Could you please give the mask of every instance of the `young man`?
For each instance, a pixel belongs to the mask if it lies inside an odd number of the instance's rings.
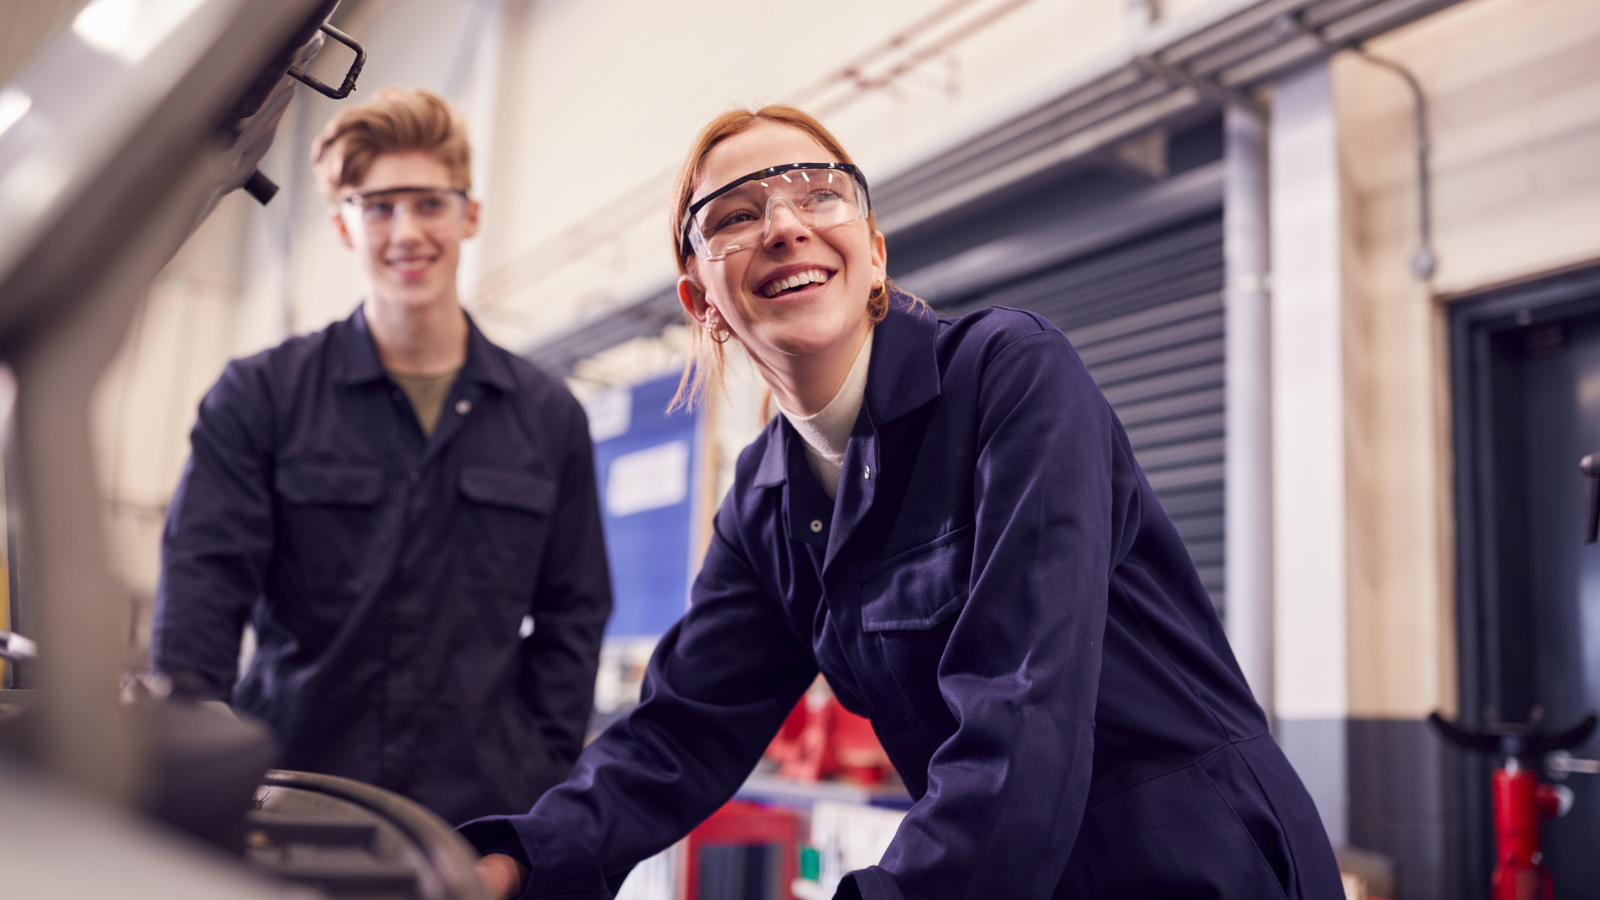
[[[408,795],[455,824],[486,814],[524,812],[546,788],[564,779],[580,749],[590,710],[600,642],[611,602],[586,418],[563,384],[484,338],[458,304],[456,279],[461,243],[477,230],[479,204],[469,197],[469,147],[461,121],[443,100],[424,90],[384,89],[368,103],[343,109],[313,144],[313,163],[339,240],[356,254],[367,296],[350,318],[229,366],[201,404],[187,467],[169,508],[152,637],[152,664],[184,696],[222,700],[269,723],[283,744],[280,766],[352,777]],[[259,643],[247,670],[235,685],[242,627],[249,619]]]

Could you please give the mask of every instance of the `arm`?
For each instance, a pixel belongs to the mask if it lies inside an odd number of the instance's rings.
[[[228,700],[236,677],[240,638],[250,607],[264,586],[272,550],[273,517],[270,484],[270,410],[265,400],[249,388],[237,364],[230,366],[202,402],[191,436],[191,455],[169,505],[162,543],[162,566],[156,594],[151,637],[151,670],[170,676],[178,692],[201,699]]]
[[[602,637],[612,601],[588,429],[581,408],[574,401],[568,429],[571,439],[560,468],[558,498],[549,527],[549,536],[532,609],[534,632],[523,644],[519,691],[534,719],[550,761],[550,782],[540,786],[541,792],[566,776],[581,749],[589,720]]]
[[[724,528],[732,501],[719,513],[711,547],[694,586],[692,608],[661,640],[646,671],[641,704],[584,750],[568,780],[545,795],[527,815],[481,819],[463,826],[462,833],[481,850],[521,852],[529,867],[525,897],[610,897],[636,863],[677,841],[729,799],[751,771],[769,740],[817,673],[809,648],[795,637]]]
[[[851,874],[839,895],[881,898],[999,897],[1044,898],[1052,895],[1077,835],[1090,783],[1094,726],[1110,573],[1132,489],[1129,467],[1117,463],[1122,446],[1108,405],[1061,333],[1043,329],[989,350],[979,393],[973,566],[968,595],[940,659],[937,688],[959,726],[931,758],[928,792],[911,810],[879,865]]]

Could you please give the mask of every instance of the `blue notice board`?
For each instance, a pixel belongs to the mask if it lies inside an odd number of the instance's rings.
[[[612,388],[585,401],[595,445],[595,462],[615,606],[606,630],[606,638],[659,637],[687,610],[691,551],[700,456],[698,413],[664,413],[680,380],[673,376],[626,387]]]

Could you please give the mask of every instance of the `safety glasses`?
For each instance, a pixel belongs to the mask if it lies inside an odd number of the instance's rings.
[[[866,179],[855,166],[843,163],[795,163],[761,170],[734,180],[693,203],[686,212],[681,223],[682,242],[702,260],[714,261],[764,242],[769,235],[774,213],[785,206],[807,229],[818,230],[865,218],[871,213]]]
[[[387,234],[397,216],[404,210],[417,222],[425,226],[433,225],[460,217],[465,210],[468,202],[467,191],[456,189],[424,187],[398,187],[376,191],[354,193],[340,199],[339,209],[346,225],[353,230],[359,227],[370,235]]]

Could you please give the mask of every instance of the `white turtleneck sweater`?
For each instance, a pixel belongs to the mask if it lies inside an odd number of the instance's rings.
[[[804,441],[807,463],[830,499],[835,499],[848,440],[863,403],[873,340],[869,333],[844,382],[825,407],[811,416],[801,416],[791,413],[778,404],[778,408]]]

